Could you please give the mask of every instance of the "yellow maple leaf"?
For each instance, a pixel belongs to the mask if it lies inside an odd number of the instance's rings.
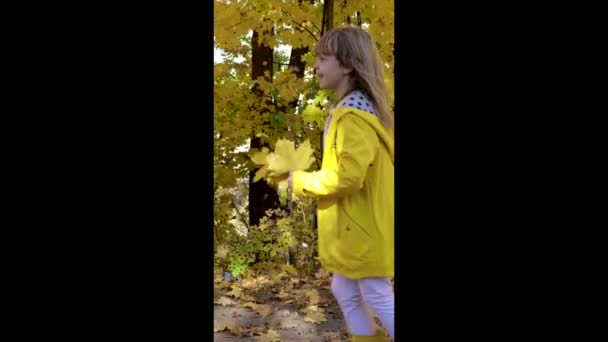
[[[268,170],[268,166],[266,165],[264,165],[264,166],[257,170],[253,180],[253,182],[256,182],[267,175]]]
[[[231,291],[225,294],[232,296],[236,298],[239,298],[243,290],[243,289],[237,286],[233,286]]]
[[[255,298],[251,296],[244,293],[241,293],[239,298],[242,300],[247,301],[255,301]]]
[[[227,330],[233,335],[239,336],[243,335],[243,329],[242,329],[234,322],[229,322],[231,323],[227,323]]]
[[[225,258],[228,252],[228,250],[225,245],[221,245],[217,248],[216,255],[217,257],[222,259]]]
[[[250,159],[257,165],[264,165],[267,163],[266,158],[269,152],[269,148],[265,147],[260,151],[258,151],[251,155]]]
[[[218,332],[222,331],[226,329],[226,322],[217,320],[214,320],[214,332]]]
[[[235,302],[228,298],[224,296],[223,296],[213,303],[215,303],[224,306],[237,304]]]
[[[304,318],[304,321],[313,323],[318,324],[327,321],[323,313],[318,311],[309,311]]]
[[[278,174],[282,174],[294,170],[307,170],[314,161],[313,152],[309,139],[304,142],[296,149],[293,142],[286,139],[279,139],[276,144],[274,152],[268,154],[266,158],[268,165],[268,169]]]
[[[280,341],[280,336],[277,331],[276,331],[272,329],[268,329],[266,333],[256,337],[256,341],[265,342],[276,342]]]
[[[281,271],[272,277],[272,281],[274,282],[278,282],[279,281],[283,278],[288,276],[286,272],[285,271]]]
[[[298,275],[298,271],[291,265],[286,265],[284,264],[280,267],[285,271],[289,273],[289,274],[293,276],[297,276]]]
[[[258,305],[253,309],[261,316],[264,317],[266,317],[273,313],[273,309],[271,305],[267,305],[262,304]]]
[[[309,306],[302,311],[306,312],[324,312],[324,309],[319,307],[316,305],[313,305]]]
[[[230,332],[231,334],[236,335],[243,335],[244,330],[237,325],[238,324],[233,321],[226,321],[214,320],[214,332],[221,332],[226,330]]]
[[[309,303],[314,304],[318,304],[320,301],[320,296],[317,290],[313,289],[312,290],[306,291],[305,294],[309,299]]]
[[[244,307],[248,307],[254,309],[258,307],[258,304],[250,302],[248,302],[241,305]]]

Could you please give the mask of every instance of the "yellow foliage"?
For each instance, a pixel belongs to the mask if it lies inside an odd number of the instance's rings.
[[[317,82],[308,76],[315,61],[314,50],[322,26],[323,4],[319,1],[278,0],[256,1],[232,0],[214,0],[214,46],[227,52],[227,58],[214,66],[214,112],[201,114],[214,116],[214,185],[232,189],[241,179],[247,179],[252,163],[258,168],[253,181],[268,177],[270,173],[309,168],[313,161],[313,150],[320,156],[321,145],[318,137],[325,121],[330,103],[321,103],[326,99],[331,100],[336,95],[331,92],[319,91]],[[385,63],[385,81],[391,102],[394,97],[394,62],[394,0],[349,0],[336,2],[334,8],[335,27],[345,24],[347,15],[351,17],[351,23],[356,24],[355,13],[359,11],[363,26],[376,42],[382,59]],[[289,70],[283,67],[273,74],[255,81],[261,92],[253,92],[251,55],[252,51],[250,34],[252,30],[258,31],[260,43],[274,47],[284,43],[292,48],[307,47],[309,51],[301,57],[306,67],[306,78],[299,79]],[[260,137],[262,142],[270,145],[285,144],[284,149],[275,147],[275,151],[251,151],[248,162],[246,153],[234,151],[255,136]],[[214,211],[216,218],[216,227],[228,225],[218,222],[229,219],[232,209],[228,197],[218,197]],[[301,141],[312,138],[296,150],[293,141]],[[298,110],[289,103],[303,97],[297,104]],[[224,250],[218,249],[218,257],[224,256]],[[238,55],[245,57],[242,61],[233,59]],[[315,105],[308,105],[307,100],[315,100]]]
[[[307,170],[314,161],[313,152],[309,140],[307,140],[296,149],[293,142],[283,139],[279,139],[275,146],[275,151],[267,156],[268,169],[278,174],[286,173],[292,170]]]
[[[249,27],[246,23],[246,18],[242,18],[239,6],[233,3],[229,5],[221,2],[216,1],[214,5],[214,34],[215,44],[221,48],[227,50],[236,50],[240,48],[241,44],[238,38],[248,33]]]

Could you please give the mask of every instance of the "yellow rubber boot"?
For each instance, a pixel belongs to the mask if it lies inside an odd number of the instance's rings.
[[[383,334],[377,332],[375,335],[371,336],[351,335],[351,341],[354,342],[384,342],[388,340],[382,335]]]

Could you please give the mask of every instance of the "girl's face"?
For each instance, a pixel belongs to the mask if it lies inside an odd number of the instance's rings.
[[[317,58],[314,68],[319,81],[320,88],[336,90],[340,87],[340,85],[348,81],[348,75],[351,69],[344,68],[334,56],[320,54]]]

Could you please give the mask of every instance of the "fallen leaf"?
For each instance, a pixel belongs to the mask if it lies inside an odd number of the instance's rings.
[[[243,333],[242,329],[233,322],[227,324],[227,329],[231,334],[236,335],[238,336],[243,334]]]
[[[229,332],[234,335],[242,335],[243,331],[235,322],[231,321],[222,321],[214,320],[214,332],[219,332],[227,330]]]
[[[277,331],[276,331],[272,329],[268,329],[266,333],[256,337],[256,340],[262,342],[279,342],[280,340],[280,336]]]
[[[231,296],[232,296],[236,298],[239,298],[243,290],[242,288],[233,285],[232,288],[233,289],[229,292],[225,294]]]
[[[227,325],[225,321],[214,320],[214,332],[220,332],[225,330]]]
[[[255,298],[251,296],[247,295],[243,293],[240,295],[240,299],[244,300],[245,301],[255,301]]]
[[[249,279],[244,279],[241,284],[242,287],[246,288],[250,288],[255,286],[255,280],[253,279],[251,279],[247,278]]]
[[[259,286],[264,285],[270,282],[269,281],[265,276],[260,276],[255,279],[255,283]]]
[[[322,312],[314,311],[310,311],[312,312],[308,312],[304,318],[304,321],[313,323],[318,324],[327,321],[323,313]]]
[[[228,249],[223,245],[221,245],[217,248],[216,255],[219,259],[220,258],[224,259],[226,256],[228,252]]]
[[[289,273],[289,274],[293,276],[297,276],[298,274],[298,272],[293,265],[281,265],[281,268],[285,271]]]
[[[283,278],[288,276],[287,272],[283,271],[280,272],[274,276],[273,276],[272,280],[276,282],[282,279]]]
[[[241,305],[244,307],[248,307],[252,309],[254,309],[260,305],[252,302],[248,302]]]
[[[291,312],[288,310],[281,310],[276,313],[281,317],[287,317],[291,315]]]
[[[309,306],[302,311],[306,312],[324,312],[324,309],[320,308],[316,305],[313,305]]]
[[[315,277],[319,279],[325,278],[330,275],[329,274],[328,272],[327,272],[322,268],[317,272],[315,273]]]
[[[313,289],[305,291],[305,295],[309,298],[309,303],[312,304],[318,304],[320,301],[320,296],[317,290],[316,289]]]
[[[269,316],[273,311],[273,307],[271,305],[267,305],[261,304],[259,305],[256,306],[258,307],[253,308],[255,311],[263,317]]]
[[[236,304],[237,303],[228,298],[224,296],[223,296],[218,299],[218,300],[213,303],[221,305],[223,306],[232,305]]]

